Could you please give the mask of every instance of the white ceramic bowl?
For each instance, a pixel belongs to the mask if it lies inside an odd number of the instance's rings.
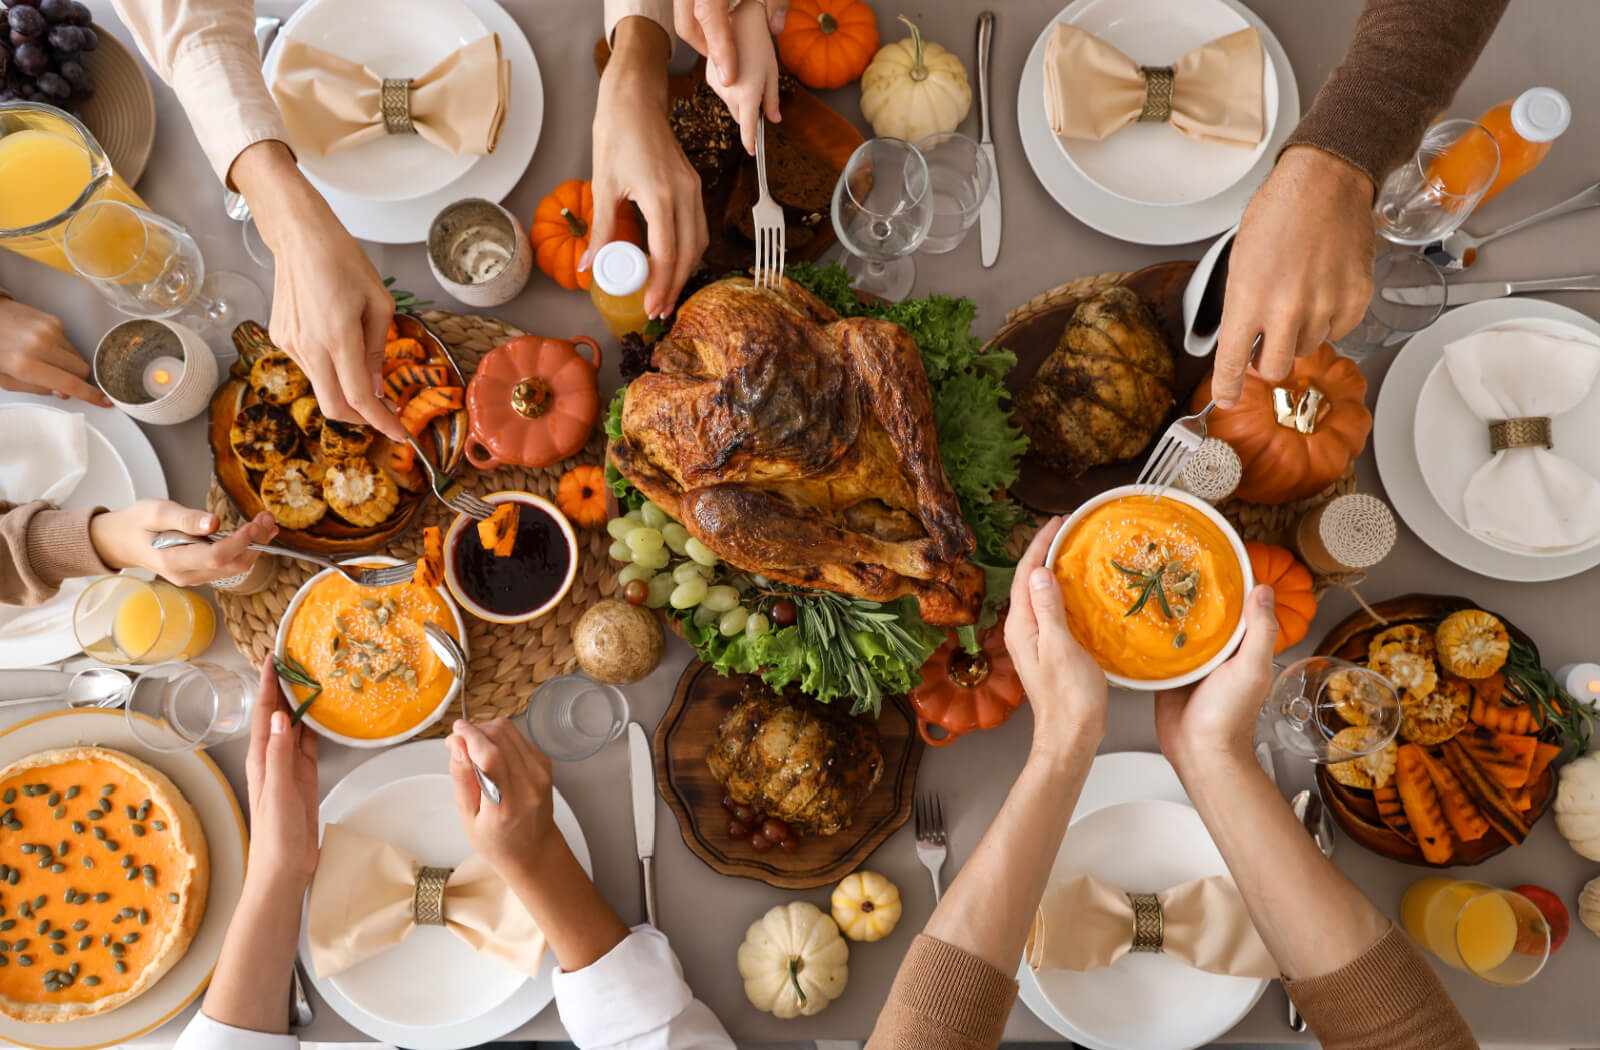
[[[447,531],[443,544],[446,586],[458,604],[479,619],[496,624],[519,624],[536,620],[551,611],[568,593],[575,580],[579,553],[576,534],[564,514],[549,499],[526,492],[506,490],[496,492],[484,497],[489,503],[518,502],[531,506],[551,519],[559,529],[567,547],[568,563],[565,578],[553,596],[541,605],[525,613],[511,616],[493,612],[483,607],[467,593],[456,572],[454,555],[457,545],[473,535],[468,529],[476,526],[477,522],[460,515]]]
[[[1190,685],[1206,677],[1226,660],[1237,649],[1245,634],[1246,624],[1242,605],[1254,586],[1253,572],[1242,540],[1232,525],[1210,505],[1186,492],[1169,488],[1163,497],[1183,503],[1197,510],[1218,527],[1229,542],[1241,570],[1243,591],[1239,621],[1229,639],[1215,655],[1200,666],[1182,675],[1162,680],[1137,680],[1106,670],[1107,680],[1116,687],[1134,691],[1157,691]],[[1055,563],[1065,539],[1090,511],[1114,501],[1137,494],[1139,487],[1130,485],[1110,489],[1081,504],[1066,520],[1050,545],[1046,565],[1054,572]]]
[[[373,749],[389,747],[406,741],[437,722],[458,698],[462,687],[460,679],[455,680],[434,709],[413,727],[401,733],[381,738],[353,738],[335,732],[320,724],[308,711],[302,721],[324,737],[352,748]],[[289,626],[311,588],[337,570],[327,569],[313,576],[294,594],[281,619],[274,645],[274,652],[280,659],[284,656]],[[458,609],[444,592],[440,591],[450,612],[456,635],[464,653],[468,650],[466,627]],[[402,564],[401,560],[386,556],[364,555],[342,560],[341,564],[378,566]],[[292,709],[300,702],[287,684],[280,682],[280,689]]]

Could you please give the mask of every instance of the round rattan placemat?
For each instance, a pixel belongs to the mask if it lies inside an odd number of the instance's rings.
[[[609,537],[603,530],[579,530],[579,572],[571,590],[552,612],[531,624],[494,625],[465,614],[470,658],[466,695],[469,717],[476,722],[522,713],[537,685],[577,666],[570,630],[584,610],[614,590],[616,575],[608,555]],[[241,596],[219,591],[216,596],[227,631],[252,664],[259,667],[272,653],[281,616],[297,589],[317,570],[313,564],[282,558],[276,583],[259,593]],[[580,454],[544,470],[507,466],[491,471],[477,471],[464,465],[462,479],[467,488],[480,495],[499,490],[521,490],[554,499],[561,474],[575,465],[603,463],[604,435],[598,428]],[[429,310],[418,315],[446,342],[463,372],[470,376],[485,353],[524,332],[498,320]],[[404,560],[419,557],[423,525],[449,526],[455,514],[432,499],[418,512],[417,525],[382,552]],[[207,499],[208,509],[219,515],[228,530],[243,523],[214,478]],[[443,736],[451,719],[445,718],[421,736]]]

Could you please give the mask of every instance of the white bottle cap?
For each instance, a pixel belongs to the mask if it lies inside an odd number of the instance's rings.
[[[1568,128],[1571,117],[1571,106],[1566,96],[1554,88],[1537,87],[1525,91],[1514,101],[1511,111],[1511,123],[1517,134],[1529,142],[1547,142],[1556,139]]]
[[[622,297],[633,295],[643,288],[648,278],[649,270],[648,258],[640,248],[628,241],[613,241],[605,245],[597,252],[592,265],[592,278],[602,291],[613,296]]]

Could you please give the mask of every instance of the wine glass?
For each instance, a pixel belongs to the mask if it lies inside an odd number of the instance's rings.
[[[1394,687],[1379,673],[1335,657],[1314,656],[1294,662],[1278,674],[1257,721],[1268,741],[1320,764],[1351,761],[1382,750],[1395,738],[1400,722],[1400,703]]]
[[[259,288],[241,274],[223,272],[206,273],[203,257],[193,237],[180,225],[152,212],[119,201],[103,200],[87,204],[68,221],[63,238],[63,251],[76,272],[121,311],[135,317],[172,318],[201,333],[214,348],[227,348],[232,331],[241,321],[264,316],[267,302]]]
[[[1475,122],[1463,119],[1441,121],[1427,131],[1414,158],[1388,175],[1379,191],[1372,211],[1380,233],[1392,242],[1404,245],[1425,245],[1442,239],[1460,226],[1479,203],[1499,173],[1500,149],[1492,134]]]
[[[933,217],[933,195],[927,162],[916,147],[902,139],[879,136],[864,143],[854,151],[841,174],[832,198],[832,222],[841,243],[850,253],[844,262],[857,290],[896,302],[910,293],[915,281],[915,266],[911,258],[928,233]]]
[[[933,216],[928,234],[921,245],[921,252],[936,254],[950,252],[960,245],[972,225],[977,221],[979,211],[990,190],[993,168],[981,145],[969,137],[956,132],[927,135],[916,144],[928,164],[933,193]]]

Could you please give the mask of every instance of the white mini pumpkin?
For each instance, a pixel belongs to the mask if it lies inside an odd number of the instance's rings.
[[[1557,827],[1575,851],[1588,859],[1600,861],[1600,753],[1592,753],[1569,763],[1561,770],[1557,794],[1553,805]]]
[[[897,887],[883,875],[870,871],[858,871],[845,877],[834,890],[830,901],[833,919],[847,939],[860,942],[873,942],[881,939],[893,931],[902,914],[902,904]]]
[[[824,1009],[844,991],[848,976],[848,947],[834,921],[812,904],[798,901],[775,907],[751,925],[736,957],[747,997],[753,1006],[783,1019],[815,1015]]]
[[[881,47],[861,77],[862,112],[877,135],[901,138],[914,144],[929,134],[955,131],[970,109],[972,94],[965,68],[959,58],[936,43],[924,42],[916,25],[903,15],[899,17],[911,29],[911,37]]]
[[[1582,924],[1592,932],[1600,936],[1600,878],[1595,878],[1586,883],[1580,893],[1578,903],[1578,916]]]

